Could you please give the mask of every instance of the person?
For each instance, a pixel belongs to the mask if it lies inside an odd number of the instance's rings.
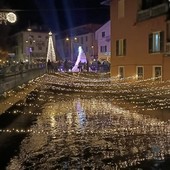
[[[57,66],[57,71],[61,71],[61,61],[59,59]]]
[[[79,67],[79,72],[82,72],[83,70],[83,64],[80,60],[79,64],[78,69]]]
[[[64,69],[67,73],[68,69],[68,63],[67,58],[64,62]]]

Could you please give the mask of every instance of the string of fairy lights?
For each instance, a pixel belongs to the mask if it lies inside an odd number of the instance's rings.
[[[38,96],[31,92],[25,99],[16,104],[16,108],[5,112],[9,114],[19,114],[36,116],[38,123],[28,128],[0,128],[0,133],[8,133],[27,134],[33,138],[40,137],[47,138],[51,137],[51,143],[58,141],[57,145],[61,145],[60,141],[62,142],[71,138],[75,138],[81,134],[84,138],[90,138],[91,142],[91,147],[94,152],[96,147],[101,148],[105,159],[112,158],[115,156],[125,156],[129,159],[119,161],[109,166],[113,168],[124,168],[136,165],[143,161],[155,159],[160,160],[164,160],[166,155],[170,154],[169,146],[170,134],[170,120],[161,120],[157,118],[153,118],[148,115],[139,114],[140,112],[147,111],[149,112],[154,111],[165,110],[170,108],[170,100],[169,96],[170,92],[170,85],[169,81],[163,82],[154,82],[150,80],[141,82],[133,82],[117,81],[110,78],[106,78],[107,74],[102,76],[86,73],[84,74],[56,73],[52,75],[45,75],[35,80],[29,82],[28,85],[19,86],[20,91],[19,95],[13,91],[7,92],[6,97],[12,96],[21,99],[23,94],[25,95],[30,86],[38,87],[33,92],[38,92]],[[73,104],[77,105],[77,100],[72,101],[71,97],[73,93],[78,94],[97,94],[97,96],[92,96],[93,100],[89,99],[80,100],[81,106],[78,111],[75,111],[75,107],[70,110]],[[115,142],[119,142],[113,145],[113,143],[104,141],[106,138],[110,138]],[[6,100],[4,104],[13,106],[16,103]],[[34,112],[31,108],[41,109],[43,103],[48,103],[43,106],[43,110]],[[95,166],[95,162],[88,162],[87,160],[86,164]],[[28,145],[27,136],[23,142]],[[128,156],[128,152],[131,152],[134,156],[132,157]],[[27,152],[28,156],[25,158],[31,157],[31,153]],[[119,154],[116,152],[115,145],[119,150]],[[134,141],[129,137],[134,136]],[[129,145],[124,141],[129,140]],[[20,107],[26,107],[26,109],[20,109]],[[99,143],[93,140],[97,138]],[[39,145],[38,141],[33,145]],[[34,146],[29,145],[28,149]],[[88,116],[84,115],[87,111]]]
[[[108,80],[99,82],[96,83],[96,79],[90,75],[90,77],[82,77],[75,75],[71,76],[73,75],[65,73],[63,74],[58,74],[50,76],[44,76],[42,79],[43,83],[47,82],[49,83],[43,87],[48,88],[46,89],[51,88],[54,90],[56,90],[68,92],[73,92],[71,91],[78,92],[98,93],[107,94],[116,94],[116,95],[120,94],[118,97],[116,96],[118,100],[122,100],[122,103],[125,100],[130,100],[134,105],[136,104],[137,105],[132,107],[136,108],[149,110],[168,109],[170,108],[169,103],[170,86],[169,81],[160,83],[156,82],[140,83],[129,83],[123,84],[119,82],[114,83],[110,83]],[[12,91],[10,91],[5,93],[5,96],[11,97],[10,96],[14,95],[14,97],[20,98],[20,95],[16,94],[13,94],[16,92]],[[23,89],[22,93],[24,94],[27,89],[27,85],[25,85],[18,87],[22,90]],[[5,106],[7,104],[12,105],[15,103],[7,101],[4,101]],[[147,100],[147,107],[143,108],[146,103],[146,98]],[[38,82],[40,80],[36,81],[35,80],[34,84]],[[87,80],[84,83],[83,80]],[[29,82],[31,84],[34,82]],[[159,96],[163,96],[163,98],[161,97]],[[151,97],[154,96],[154,98]]]

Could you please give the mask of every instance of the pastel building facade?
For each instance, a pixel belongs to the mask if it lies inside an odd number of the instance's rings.
[[[47,50],[49,37],[49,33],[48,32],[34,31],[23,31],[19,32],[10,37],[10,40],[11,50],[15,55],[14,60],[16,61],[31,62],[46,62],[47,54]],[[55,44],[55,39],[53,36],[53,40]]]
[[[95,39],[95,34],[96,30],[102,25],[96,24],[87,24],[83,25],[59,32],[56,35],[56,53],[60,60],[67,60],[72,62],[75,63],[78,55],[78,47],[81,46],[89,62],[98,57],[97,42]]]
[[[140,80],[138,79],[165,80],[165,81],[170,79],[170,31],[169,8],[169,0],[106,0],[101,3],[110,6],[111,28],[111,76],[116,77],[122,79],[130,78]]]
[[[95,38],[97,42],[98,46],[98,60],[101,61],[106,61],[110,62],[111,50],[111,35],[110,37],[111,32],[110,28],[111,26],[111,22],[110,20],[107,22],[102,26],[95,32]]]

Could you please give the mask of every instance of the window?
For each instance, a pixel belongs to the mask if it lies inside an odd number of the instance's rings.
[[[124,77],[124,68],[125,67],[122,66],[118,67],[118,73],[119,79],[123,79]]]
[[[116,43],[116,55],[119,56],[125,56],[126,54],[126,39],[119,39],[121,40],[117,40]]]
[[[100,48],[100,52],[103,53],[107,52],[107,46],[101,46]]]
[[[149,53],[152,53],[163,52],[164,46],[164,32],[155,32],[150,34],[149,35]]]
[[[153,69],[153,78],[158,81],[161,81],[162,79],[162,67],[160,66],[154,66]]]
[[[105,32],[102,32],[102,38],[105,37]]]
[[[86,36],[86,43],[88,40],[88,36]]]
[[[119,0],[118,3],[118,18],[123,18],[125,14],[125,0]]]
[[[138,80],[143,79],[144,75],[144,68],[141,66],[137,66],[137,78]]]

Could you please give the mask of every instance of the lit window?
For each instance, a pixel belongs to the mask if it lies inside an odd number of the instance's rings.
[[[121,40],[117,40],[116,43],[116,55],[119,56],[125,56],[126,54],[126,39],[119,39]]]
[[[162,52],[164,47],[163,48],[164,45],[163,40],[164,36],[164,32],[155,32],[150,34],[149,35],[149,53],[153,53]]]

